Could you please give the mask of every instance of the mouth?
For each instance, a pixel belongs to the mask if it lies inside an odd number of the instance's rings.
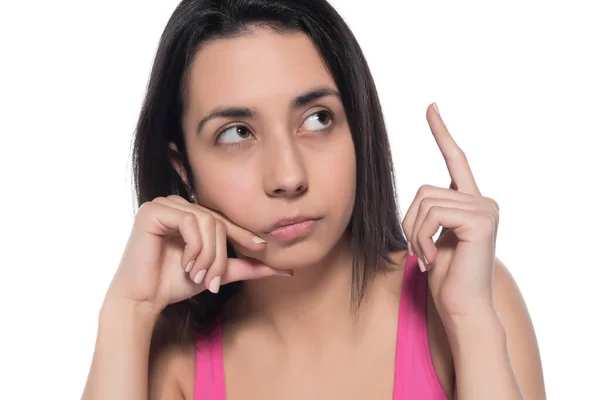
[[[314,229],[317,223],[322,218],[310,217],[303,217],[305,216],[288,219],[283,219],[272,225],[266,233],[275,238],[286,241],[295,239],[309,235]]]

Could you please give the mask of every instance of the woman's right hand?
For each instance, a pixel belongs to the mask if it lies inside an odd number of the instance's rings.
[[[157,315],[169,304],[185,300],[207,289],[216,293],[220,285],[235,281],[254,279],[277,275],[292,275],[291,271],[276,270],[255,260],[244,258],[228,259],[226,243],[227,238],[253,253],[265,249],[266,243],[252,233],[236,225],[218,213],[186,200],[180,196],[172,195],[167,197],[158,197],[150,202],[143,203],[137,213],[133,227],[119,266],[107,293],[107,299],[121,301],[130,301]]]

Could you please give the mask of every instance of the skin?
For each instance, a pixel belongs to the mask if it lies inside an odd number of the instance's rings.
[[[228,218],[233,223],[267,241],[266,246],[253,250],[233,244],[237,252],[279,270],[294,270],[294,278],[273,277],[245,282],[241,303],[232,308],[233,322],[224,326],[224,357],[228,399],[391,398],[398,308],[406,251],[390,255],[399,267],[377,277],[368,289],[361,313],[353,314],[349,309],[350,271],[350,248],[346,229],[354,203],[355,167],[353,143],[340,100],[334,95],[325,96],[293,110],[288,104],[296,97],[314,88],[337,89],[309,38],[300,33],[280,35],[267,29],[257,29],[241,37],[213,41],[200,48],[191,67],[188,104],[183,120],[186,145],[194,177],[186,177],[176,155],[172,158],[183,179],[194,187],[199,204]],[[428,293],[427,316],[431,357],[438,377],[449,399],[456,395],[455,366],[462,399],[475,398],[483,387],[478,381],[500,386],[499,398],[545,398],[539,353],[529,315],[518,288],[504,265],[492,254],[488,272],[493,286],[493,308],[451,309],[439,290],[456,254],[444,248],[438,251],[419,232],[428,214],[410,210],[407,216],[413,248],[421,260],[428,256],[434,286]],[[193,399],[195,349],[173,345],[164,349],[150,369],[150,397],[156,399],[178,398]],[[309,238],[283,244],[266,234],[268,227],[282,217],[293,217],[299,213],[321,218]],[[216,108],[227,106],[255,108],[255,117],[222,117],[210,120],[197,132],[198,123]],[[468,181],[467,171],[448,156],[453,150],[446,140],[440,149],[454,167],[450,171],[455,183]],[[326,111],[332,115],[331,129],[317,133],[310,131],[328,125],[314,119],[315,112]],[[428,119],[437,138],[445,138],[442,125],[428,109]],[[216,135],[235,125],[247,127],[250,133],[230,129],[224,139],[229,145],[215,141]],[[424,198],[422,191],[413,202],[417,211]],[[477,332],[467,350],[464,339]],[[207,286],[218,276],[206,273]],[[198,270],[195,266],[189,273],[192,280]],[[457,314],[470,316],[457,323]],[[483,371],[479,376],[473,365]],[[479,285],[473,295],[481,293]]]
[[[186,144],[190,163],[195,176],[194,186],[199,203],[226,216],[236,224],[269,241],[263,252],[251,253],[239,246],[234,246],[237,252],[262,261],[275,269],[299,269],[319,263],[340,239],[351,216],[355,190],[355,168],[354,147],[339,95],[327,95],[306,105],[292,109],[289,104],[295,97],[314,89],[325,88],[338,93],[334,81],[324,68],[311,42],[302,35],[292,36],[297,40],[267,32],[262,32],[236,39],[208,43],[197,53],[190,72],[188,106],[183,118]],[[300,215],[323,218],[312,240],[289,244],[271,240],[266,233],[271,225],[285,217]],[[253,107],[257,116],[249,118],[213,118],[204,123],[200,132],[196,131],[197,123],[218,107]],[[224,132],[219,142],[215,144],[218,135]],[[241,126],[242,132],[237,132],[235,125]]]

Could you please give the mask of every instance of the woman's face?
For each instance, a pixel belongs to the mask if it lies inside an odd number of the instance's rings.
[[[219,212],[236,224],[256,234],[268,242],[264,251],[255,254],[236,247],[237,252],[260,260],[275,268],[299,268],[318,262],[330,252],[345,231],[351,216],[355,197],[355,155],[353,143],[338,90],[311,40],[303,33],[282,35],[261,27],[244,36],[213,41],[203,44],[190,68],[188,102],[183,118],[185,141],[192,170],[198,203]],[[270,233],[274,225],[283,220],[301,217],[316,220]]]

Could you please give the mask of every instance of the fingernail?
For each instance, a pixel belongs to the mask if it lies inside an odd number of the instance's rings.
[[[206,270],[201,270],[197,272],[194,278],[194,281],[196,284],[200,284],[202,281],[206,273]]]
[[[188,273],[190,272],[194,264],[195,260],[191,260],[187,265],[185,269],[185,272]]]
[[[439,116],[441,117],[437,104],[434,101],[433,105],[434,109],[438,115]]]
[[[287,270],[285,271],[279,271],[279,275],[284,276],[294,276],[294,271],[292,270]]]
[[[211,292],[215,294],[218,293],[220,285],[221,278],[218,275],[217,277],[213,278],[210,283],[209,285],[209,289]]]
[[[267,242],[261,238],[257,236],[254,236],[253,239],[252,239],[255,244],[262,244]]]
[[[423,254],[423,259],[426,265],[429,265],[430,263],[427,258],[425,254]]]
[[[411,243],[409,241],[408,244],[408,254],[411,256],[415,255],[414,254]]]
[[[417,258],[418,264],[421,271],[421,272],[425,272],[426,270],[425,266],[422,260],[420,259],[422,258]]]

